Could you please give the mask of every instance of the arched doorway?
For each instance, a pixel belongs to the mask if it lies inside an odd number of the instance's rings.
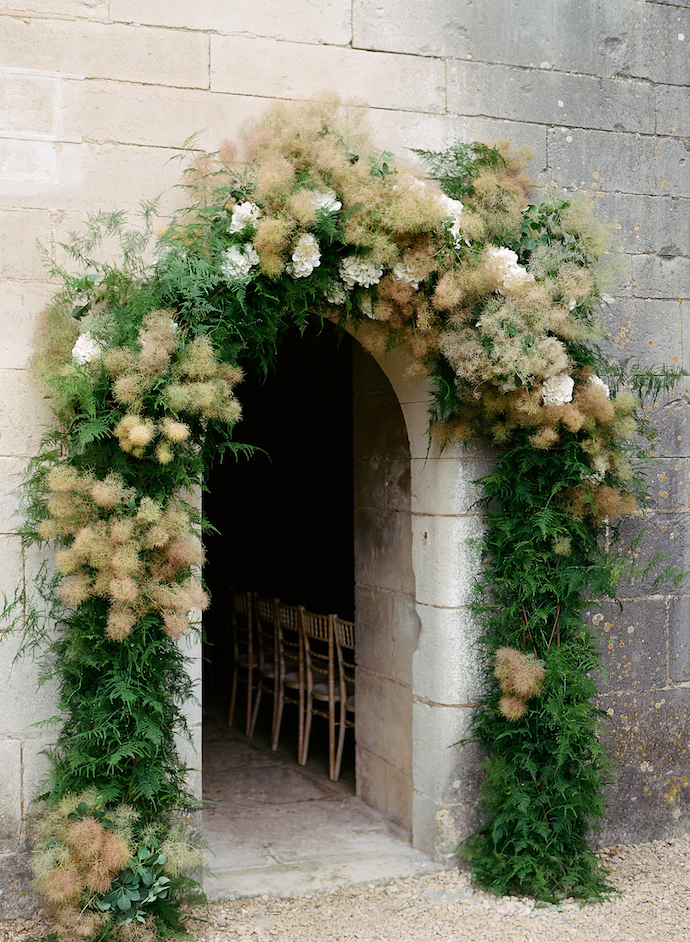
[[[228,586],[247,589],[294,604],[356,620],[358,666],[356,748],[345,754],[344,771],[356,764],[357,794],[395,823],[412,830],[412,660],[419,635],[411,557],[410,456],[405,423],[396,395],[378,364],[348,335],[339,337],[331,323],[287,336],[279,350],[277,370],[266,379],[249,374],[239,390],[245,415],[237,431],[237,439],[263,449],[251,458],[227,459],[215,467],[209,479],[210,492],[204,502],[205,515],[218,532],[207,535],[207,579],[213,600],[205,619],[210,642],[203,698],[218,709],[227,704],[230,677],[226,636]]]

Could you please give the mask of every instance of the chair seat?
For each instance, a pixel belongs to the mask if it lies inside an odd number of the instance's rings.
[[[315,683],[312,690],[312,696],[317,699],[322,700],[329,700],[329,690],[327,682]],[[340,701],[340,691],[336,688],[334,690],[334,701]]]
[[[300,685],[300,679],[298,671],[292,671],[285,674],[284,680],[284,684],[289,687],[294,688],[298,688]]]
[[[347,698],[345,705],[347,710],[355,712],[355,695],[353,694]]]

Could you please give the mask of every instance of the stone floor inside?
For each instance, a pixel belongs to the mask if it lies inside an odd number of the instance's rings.
[[[308,762],[303,768],[296,762],[297,738],[290,730],[294,717],[287,707],[277,752],[270,750],[270,703],[266,711],[262,711],[251,741],[244,734],[242,716],[237,716],[233,728],[226,726],[226,710],[211,704],[204,709],[203,748],[203,790],[206,803],[202,828],[210,853],[210,872],[203,881],[209,899],[216,900],[263,895],[286,896],[420,875],[438,869],[428,857],[411,847],[410,834],[356,797],[353,731],[348,731],[340,779],[333,783],[328,776],[328,735],[325,721],[315,717]]]

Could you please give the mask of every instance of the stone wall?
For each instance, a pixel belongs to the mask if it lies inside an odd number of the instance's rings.
[[[623,246],[623,276],[608,313],[612,343],[621,354],[685,365],[684,314],[690,276],[688,229],[690,198],[690,118],[687,95],[689,26],[687,4],[642,0],[467,0],[319,0],[252,1],[226,0],[23,0],[0,0],[0,312],[3,340],[0,367],[0,588],[10,592],[24,579],[31,583],[38,561],[23,554],[12,520],[14,478],[37,447],[47,409],[24,373],[35,319],[51,290],[36,240],[56,263],[67,259],[59,243],[97,209],[134,208],[140,200],[163,192],[162,210],[178,202],[179,163],[168,159],[196,131],[199,145],[211,149],[274,99],[299,99],[336,90],[347,101],[368,106],[377,145],[403,155],[407,146],[440,147],[455,139],[508,139],[534,148],[533,173],[546,171],[567,186],[591,190],[600,207],[617,218]],[[687,823],[688,702],[690,698],[688,594],[655,587],[645,579],[623,588],[624,609],[599,611],[611,670],[604,700],[621,763],[608,837],[659,835]],[[26,661],[14,667],[0,717],[0,872],[18,874],[14,855],[23,843],[22,816],[39,777],[46,734],[30,725],[53,712],[49,689],[34,694],[36,667]],[[657,408],[659,468],[652,474],[647,532],[640,557],[661,546],[682,569],[688,556],[688,387],[684,384],[676,399]],[[428,531],[413,522],[413,557],[431,582],[421,586],[417,571],[418,605],[452,636],[458,568],[437,574],[423,570]],[[468,477],[451,467],[428,498],[442,503],[452,496],[469,506]],[[1,675],[7,676],[15,649],[7,640],[0,648]],[[445,674],[420,678],[436,696]],[[452,796],[435,794],[440,814]],[[6,889],[0,903],[8,911],[15,905]],[[430,589],[437,576],[446,594]]]

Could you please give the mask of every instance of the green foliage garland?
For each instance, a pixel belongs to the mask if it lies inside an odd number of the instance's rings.
[[[195,160],[183,179],[189,203],[159,235],[151,266],[142,261],[152,236],[153,203],[145,207],[140,229],[130,229],[121,214],[95,216],[67,248],[80,274],[53,269],[66,285],[47,312],[33,367],[51,391],[56,422],[30,472],[24,537],[56,546],[56,575],[43,581],[48,613],[60,630],[48,645],[49,668],[58,678],[62,721],[42,820],[55,823],[56,810],[81,807],[79,795],[89,794],[90,830],[104,827],[102,817],[129,807],[133,821],[124,838],[128,854],[99,890],[78,880],[62,903],[45,890],[71,867],[67,826],[62,822],[47,843],[63,850],[48,856],[38,814],[37,891],[62,917],[60,934],[69,940],[74,906],[93,919],[98,938],[118,938],[117,912],[163,937],[177,925],[184,868],[164,875],[169,855],[157,849],[193,805],[173,737],[186,729],[181,708],[191,689],[177,641],[208,600],[197,579],[203,556],[191,491],[201,483],[213,453],[240,450],[231,433],[241,413],[234,391],[246,364],[268,371],[284,331],[318,316],[353,325],[365,347],[377,353],[404,342],[411,373],[430,374],[435,390],[431,424],[447,442],[486,432],[505,452],[484,486],[487,531],[475,612],[484,630],[487,694],[475,718],[474,737],[485,749],[487,824],[465,843],[477,880],[496,891],[593,898],[608,888],[586,843],[587,831],[603,814],[602,788],[610,771],[597,735],[594,674],[599,667],[592,636],[578,615],[586,595],[614,593],[615,569],[598,541],[606,522],[635,508],[640,485],[633,440],[641,427],[639,386],[666,388],[674,376],[621,370],[600,354],[597,316],[609,257],[606,233],[583,200],[554,191],[540,205],[530,204],[522,160],[507,149],[465,144],[425,157],[441,188],[415,166],[396,165],[389,153],[377,154],[360,128],[342,129],[335,105],[271,109],[246,136],[243,152],[231,146]],[[98,260],[101,241],[119,238],[123,260],[117,265]]]

